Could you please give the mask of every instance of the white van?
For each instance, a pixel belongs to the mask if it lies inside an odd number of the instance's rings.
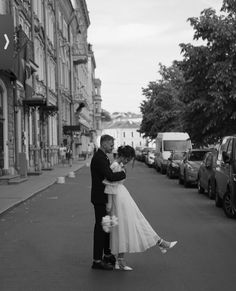
[[[168,159],[173,151],[177,151],[182,152],[187,151],[192,148],[190,137],[187,132],[164,132],[162,133],[158,133],[156,140],[156,150],[155,165],[156,169],[162,173],[163,175],[166,171],[167,163]]]

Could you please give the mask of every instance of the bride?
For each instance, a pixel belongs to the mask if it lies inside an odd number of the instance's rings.
[[[116,255],[116,259],[115,269],[129,271],[133,269],[125,264],[124,253],[130,253],[143,252],[149,248],[158,244],[161,252],[164,253],[169,249],[176,245],[177,241],[169,242],[161,238],[153,229],[141,212],[125,186],[123,184],[124,180],[117,182],[110,182],[104,179],[105,189],[105,193],[108,194],[107,212],[112,216],[118,217],[118,225],[111,228],[111,244],[110,244],[112,253]],[[110,165],[113,172],[118,172],[124,169],[124,165],[125,165],[135,158],[135,152],[132,146],[126,145],[118,148],[116,160]]]

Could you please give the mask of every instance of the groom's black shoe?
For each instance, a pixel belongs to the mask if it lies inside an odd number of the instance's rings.
[[[112,264],[110,265],[114,266],[116,262],[116,257],[112,254],[108,255],[104,255],[103,257],[103,261],[108,264]]]
[[[93,262],[92,267],[92,269],[108,270],[113,270],[113,266],[110,264],[105,263],[107,262],[101,261],[99,262]]]

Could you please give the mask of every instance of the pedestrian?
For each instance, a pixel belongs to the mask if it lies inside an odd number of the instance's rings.
[[[102,218],[107,215],[106,207],[107,201],[107,194],[104,193],[105,187],[102,180],[106,179],[109,181],[119,181],[125,179],[126,175],[124,170],[114,173],[113,172],[110,167],[110,162],[107,154],[112,153],[114,145],[114,138],[109,135],[102,135],[100,141],[100,147],[94,154],[92,158],[90,166],[91,174],[92,185],[91,190],[91,201],[94,207],[95,214],[95,218],[93,250],[93,262],[92,267],[93,269],[112,270],[116,260],[114,256],[110,250],[110,234],[104,231],[102,225]]]
[[[112,183],[105,180],[103,184],[106,184],[105,192],[108,196],[107,210],[111,217],[118,217],[118,225],[110,229],[111,237],[111,252],[116,255],[116,260],[115,269],[129,271],[133,269],[125,264],[124,253],[133,253],[142,252],[153,246],[158,245],[162,253],[166,253],[168,249],[172,248],[178,241],[170,242],[166,241],[159,236],[153,229],[141,212],[125,186],[123,185],[123,181]],[[112,163],[111,168],[113,172],[120,172],[124,167],[128,163],[135,158],[135,150],[130,145],[118,147],[117,155],[117,159]]]
[[[61,162],[63,165],[64,166],[65,165],[66,157],[66,148],[62,143],[59,149],[59,153]]]
[[[69,145],[66,150],[66,158],[69,166],[72,167],[72,151]]]

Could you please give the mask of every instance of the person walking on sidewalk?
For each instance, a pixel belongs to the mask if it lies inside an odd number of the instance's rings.
[[[69,166],[72,167],[72,151],[70,146],[67,146],[66,153],[66,158]]]
[[[104,193],[105,187],[103,180],[105,179],[112,182],[122,180],[126,178],[126,175],[124,170],[114,173],[113,172],[110,167],[110,162],[107,154],[112,153],[114,146],[114,138],[109,135],[102,135],[100,141],[100,147],[94,154],[91,161],[90,167],[92,184],[91,193],[91,201],[94,207],[95,215],[95,219],[93,249],[93,261],[92,268],[95,269],[109,270],[113,270],[113,265],[115,265],[116,260],[114,254],[113,256],[110,250],[110,235],[103,230],[102,225],[102,218],[107,215],[106,206],[108,199],[107,194]]]

